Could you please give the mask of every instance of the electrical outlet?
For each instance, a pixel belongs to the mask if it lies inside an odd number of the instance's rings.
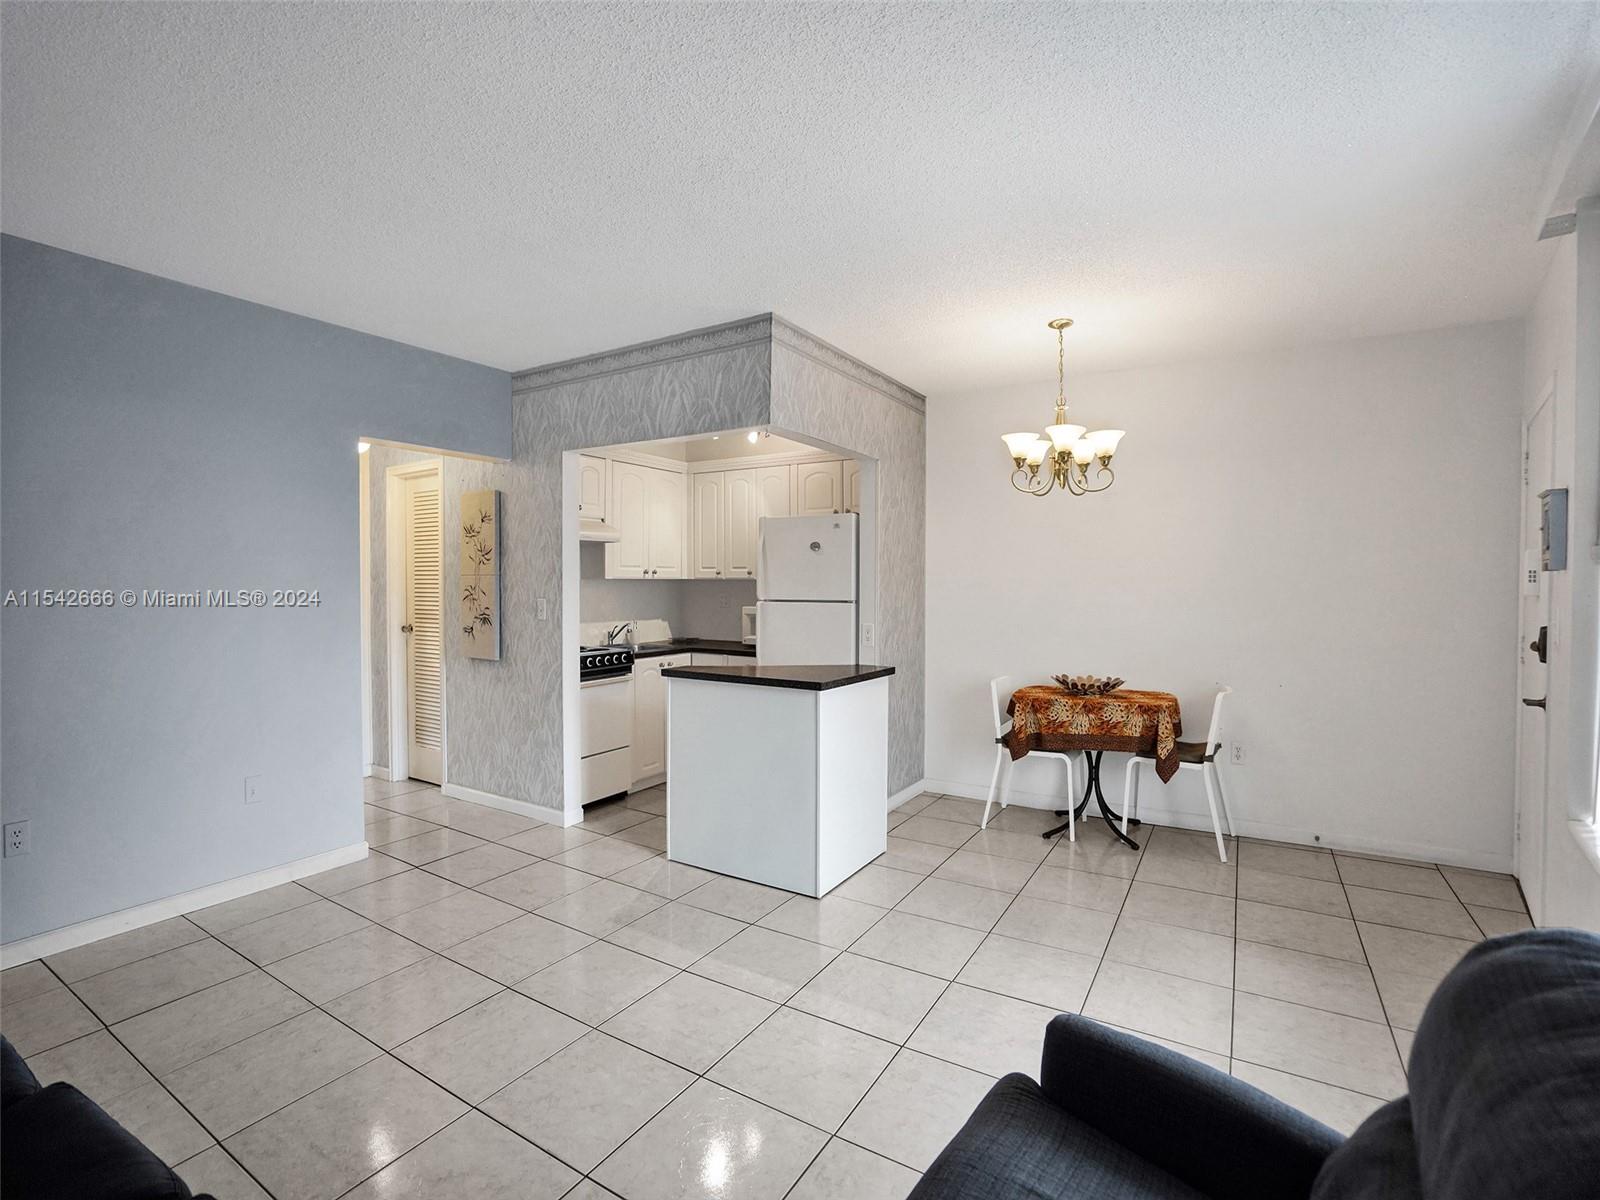
[[[719,592],[718,603],[718,607],[722,609],[726,609],[730,607],[730,597],[726,590]]]
[[[862,627],[862,642],[864,646],[871,646],[875,645],[875,626],[871,623],[865,623]]]
[[[25,820],[4,824],[4,857],[10,857],[29,854],[30,850],[29,822]]]
[[[249,804],[259,803],[262,798],[262,779],[260,775],[245,777],[245,792],[244,803]]]
[[[536,601],[536,619],[540,621],[548,620],[549,612],[548,600],[544,597],[539,597]]]
[[[1230,760],[1233,765],[1243,765],[1245,762],[1245,751],[1243,745],[1237,741],[1231,744],[1231,751]]]

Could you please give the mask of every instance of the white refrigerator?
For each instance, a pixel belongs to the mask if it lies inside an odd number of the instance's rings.
[[[761,665],[854,665],[858,663],[858,514],[845,513],[817,516],[763,517],[758,524],[756,658]]]

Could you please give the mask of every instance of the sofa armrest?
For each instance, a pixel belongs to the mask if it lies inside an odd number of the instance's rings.
[[[1047,1026],[1041,1071],[1041,1086],[1051,1102],[1208,1196],[1308,1197],[1323,1162],[1345,1140],[1337,1132],[1246,1083],[1166,1048],[1074,1015],[1059,1015]]]

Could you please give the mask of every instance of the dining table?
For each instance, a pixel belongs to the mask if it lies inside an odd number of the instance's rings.
[[[1083,751],[1089,767],[1083,797],[1071,812],[1075,821],[1093,798],[1110,831],[1121,841],[1137,851],[1139,844],[1120,829],[1122,817],[1110,808],[1101,789],[1101,759],[1107,751],[1153,756],[1158,778],[1165,784],[1178,771],[1177,741],[1182,732],[1180,706],[1176,696],[1167,692],[1121,688],[1098,695],[1079,694],[1050,683],[1017,688],[1007,706],[1013,724],[1002,740],[1014,761],[1033,751],[1064,753]],[[1070,820],[1042,834],[1048,840],[1071,826]],[[1130,816],[1129,827],[1141,824]],[[1055,815],[1068,815],[1066,808]]]

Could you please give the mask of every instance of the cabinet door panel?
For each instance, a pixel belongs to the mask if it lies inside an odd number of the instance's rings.
[[[724,509],[722,578],[755,578],[757,522],[759,509],[757,490],[757,471],[746,469],[723,473]]]
[[[634,717],[631,748],[632,760],[632,777],[635,782],[661,773],[665,771],[666,683],[661,674],[663,659],[648,659],[635,661],[633,672]]]
[[[843,494],[845,511],[859,514],[861,510],[861,499],[860,482],[861,470],[859,462],[854,459],[847,459],[842,462],[843,478]]]
[[[686,577],[685,562],[687,491],[685,476],[674,471],[646,468],[649,492],[647,506],[649,520],[648,565],[651,578],[682,578]]]
[[[580,455],[578,460],[579,466],[579,482],[578,497],[580,518],[603,520],[606,516],[608,493],[608,464],[606,459],[588,455]]]
[[[691,578],[717,578],[722,576],[724,553],[724,526],[725,480],[723,472],[704,472],[691,476],[693,497]]]
[[[619,540],[606,544],[606,577],[611,578],[642,578],[648,569],[650,490],[648,476],[655,473],[646,468],[623,462],[612,462],[610,472],[611,488],[610,521],[619,532]]]
[[[756,517],[785,517],[793,514],[793,486],[794,468],[788,465],[755,468],[757,504]]]
[[[842,473],[840,460],[829,462],[800,464],[796,466],[795,515],[830,515],[842,510]]]

